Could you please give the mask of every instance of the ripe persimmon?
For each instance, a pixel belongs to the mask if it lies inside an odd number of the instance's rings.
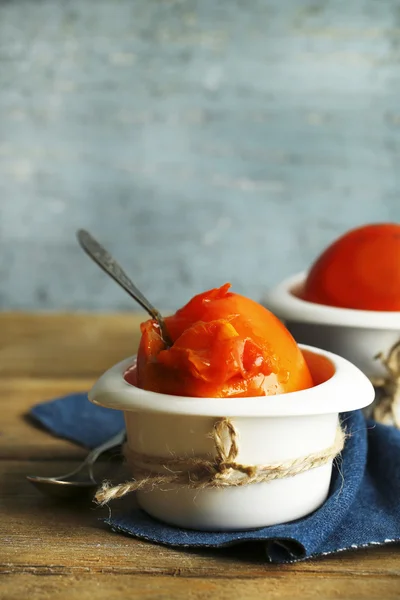
[[[370,224],[351,230],[338,239],[325,250],[311,267],[300,295],[306,301],[337,307],[376,311],[400,311],[400,224]]]
[[[168,394],[204,397],[245,397],[270,395],[310,388],[313,384],[312,377],[301,351],[285,326],[269,311],[255,301],[229,291],[230,284],[197,295],[173,315],[164,320],[174,344],[167,350],[160,336],[158,324],[151,319],[141,325],[142,334],[137,360],[136,384],[143,389]],[[130,371],[125,376],[130,383]]]

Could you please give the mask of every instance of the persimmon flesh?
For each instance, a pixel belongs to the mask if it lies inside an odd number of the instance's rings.
[[[148,320],[141,325],[142,335],[138,352],[136,374],[128,371],[125,377],[127,381],[149,391],[182,396],[211,397],[249,397],[271,395],[305,389],[313,386],[312,377],[302,354],[291,334],[274,315],[255,301],[229,291],[230,283],[195,296],[172,316],[165,318],[168,331],[174,343],[167,350],[160,336],[160,329],[154,320]]]

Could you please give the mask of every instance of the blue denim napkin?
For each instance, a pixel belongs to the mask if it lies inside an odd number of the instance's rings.
[[[166,545],[186,547],[222,547],[250,541],[260,541],[265,544],[267,560],[274,563],[287,563],[356,548],[400,542],[400,431],[365,419],[361,411],[342,414],[342,419],[350,436],[347,440],[341,459],[335,467],[329,497],[322,507],[307,517],[290,523],[248,531],[232,532],[201,532],[182,529],[166,525],[152,518],[139,509],[134,509],[121,516],[111,517],[105,521],[114,531]],[[102,408],[89,403],[86,394],[75,394],[35,406],[30,413],[32,417],[58,436],[64,437],[91,448],[101,443],[120,430],[124,425],[123,415],[118,411]]]

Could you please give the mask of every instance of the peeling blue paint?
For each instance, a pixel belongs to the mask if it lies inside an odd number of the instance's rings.
[[[75,229],[85,226],[108,245],[155,304],[171,310],[199,291],[231,280],[235,290],[258,299],[269,285],[297,270],[306,268],[323,247],[348,228],[370,221],[400,221],[400,11],[396,2],[367,0],[313,2],[258,0],[249,3],[238,0],[133,1],[43,0],[39,3],[16,0],[0,4],[0,309],[134,309],[130,299],[89,262],[75,243]]]

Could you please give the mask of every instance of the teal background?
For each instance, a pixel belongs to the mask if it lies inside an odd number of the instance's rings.
[[[85,226],[108,245],[145,293],[160,307],[172,310],[198,291],[230,281],[236,290],[259,300],[267,287],[287,275],[307,267],[325,245],[349,228],[369,221],[400,221],[400,4],[392,0],[260,1],[74,0],[0,1],[0,308],[118,310],[136,308],[129,298],[84,256],[75,242],[75,229]]]

